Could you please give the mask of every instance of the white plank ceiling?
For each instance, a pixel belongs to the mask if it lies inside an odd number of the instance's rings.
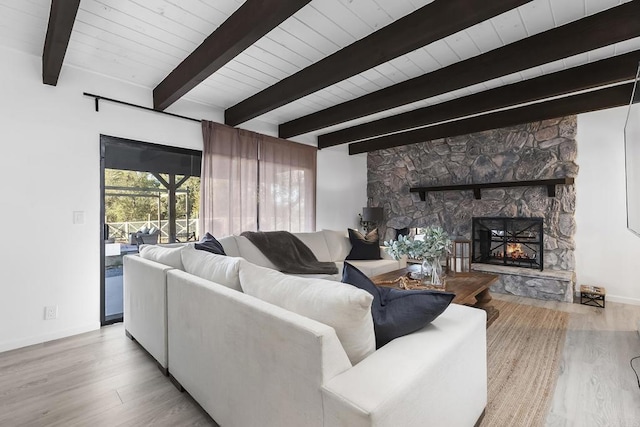
[[[242,0],[81,0],[64,64],[109,76],[152,89],[241,5]],[[429,3],[434,0],[314,0],[188,93],[184,98],[219,109],[225,109]],[[323,89],[259,117],[261,121],[279,124],[435,70],[618,5],[630,0],[535,0],[527,4]],[[51,0],[0,0],[0,45],[38,56],[42,54]],[[313,135],[425,106],[620,54],[640,47],[638,38],[421,101],[322,130]]]

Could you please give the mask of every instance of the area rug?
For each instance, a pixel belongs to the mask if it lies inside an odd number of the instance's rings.
[[[491,303],[499,311],[500,315],[487,330],[488,368],[488,403],[485,415],[479,426],[543,426],[549,409],[555,386],[567,328],[568,314],[559,311],[507,302],[494,299]]]

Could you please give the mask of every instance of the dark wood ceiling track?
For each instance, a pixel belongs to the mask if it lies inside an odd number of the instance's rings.
[[[42,72],[43,84],[56,86],[61,70],[80,2],[80,0],[52,0],[48,24],[42,58]]]
[[[363,153],[447,137],[461,135],[536,121],[543,120],[607,108],[611,108],[628,104],[631,98],[633,83],[629,83],[553,100],[465,119],[372,139],[356,143],[349,144],[349,154]]]
[[[455,90],[578,54],[632,38],[640,36],[640,1],[632,1],[551,30],[524,39],[421,76],[282,124],[279,127],[281,135],[297,135],[344,122]]]
[[[517,181],[490,183],[466,184],[456,184],[440,186],[434,186],[414,187],[410,188],[410,192],[417,192],[422,202],[426,200],[426,193],[436,191],[473,190],[475,199],[481,199],[481,189],[488,188],[507,188],[518,187],[545,186],[547,189],[547,197],[555,197],[556,193],[556,185],[570,185],[574,184],[574,177],[566,177],[564,178],[538,180],[522,181]]]
[[[153,90],[154,109],[164,110],[220,68],[300,9],[311,0],[247,0],[224,22],[210,35],[160,83]]]
[[[525,0],[485,1],[487,0],[437,0],[431,3],[336,52],[229,108],[225,113],[225,123],[234,126],[310,94],[433,42],[531,1]],[[282,133],[280,137],[287,138]]]
[[[430,106],[318,136],[318,148],[323,148],[413,128],[429,125],[440,122],[549,98],[634,79],[640,56],[640,49],[629,53],[512,84],[500,87]]]

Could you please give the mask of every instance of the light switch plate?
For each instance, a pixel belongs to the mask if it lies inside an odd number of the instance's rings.
[[[84,215],[84,211],[74,211],[73,214],[73,224],[79,225],[84,224],[85,220]]]

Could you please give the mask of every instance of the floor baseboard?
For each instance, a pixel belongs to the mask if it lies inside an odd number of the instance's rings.
[[[77,327],[52,332],[21,339],[7,342],[0,342],[0,353],[23,348],[73,336],[101,329],[100,328],[100,322],[90,323]]]

